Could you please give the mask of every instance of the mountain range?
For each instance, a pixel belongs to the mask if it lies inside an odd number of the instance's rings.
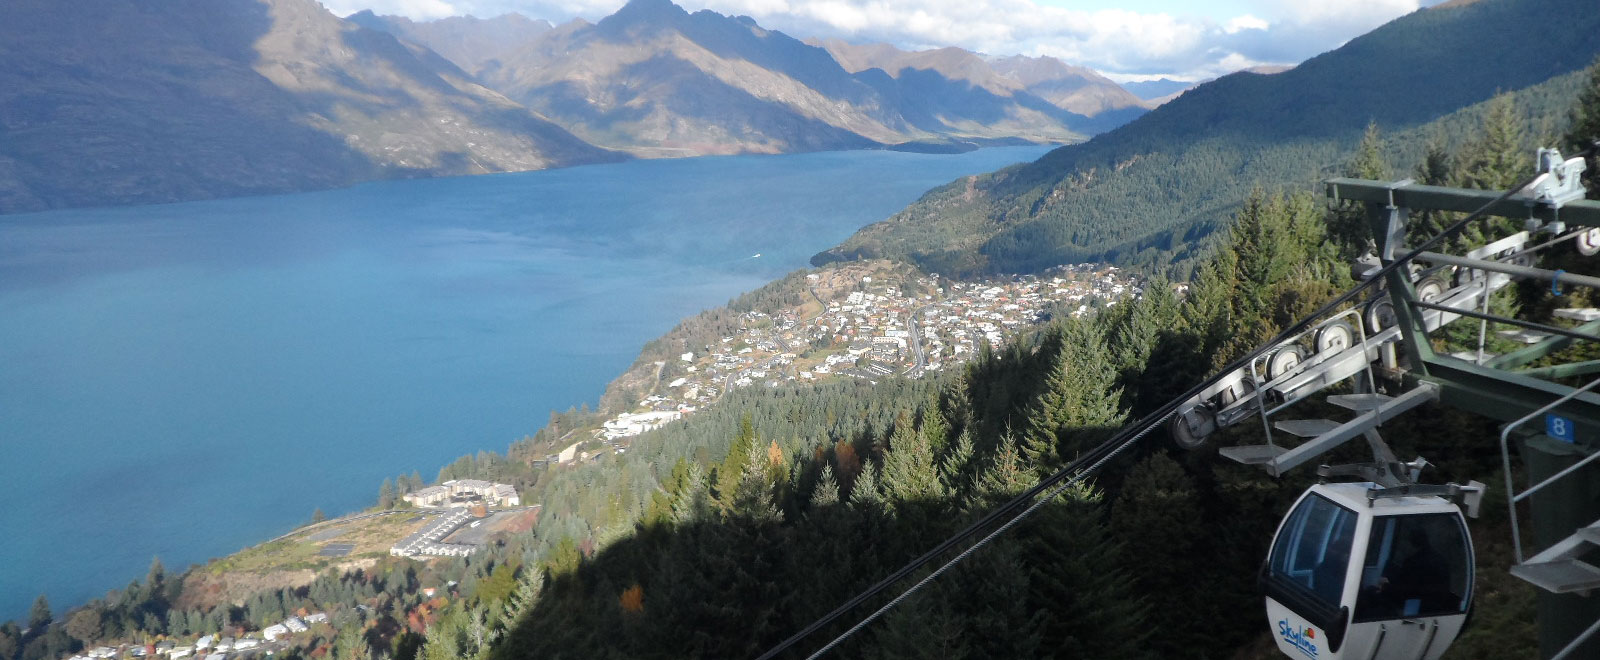
[[[1101,261],[1162,266],[1205,253],[1211,233],[1226,226],[1238,203],[1255,187],[1303,186],[1336,174],[1369,123],[1411,145],[1415,156],[1428,138],[1444,139],[1444,119],[1501,93],[1526,89],[1526,101],[1564,110],[1576,83],[1562,78],[1588,65],[1600,50],[1600,17],[1589,0],[1481,0],[1439,5],[1408,14],[1292,68],[1269,73],[1243,71],[1201,84],[1133,121],[1083,143],[1058,148],[1032,163],[958,181],[937,189],[895,216],[865,228],[837,247],[814,257],[814,265],[842,259],[889,257],[910,259],[928,270],[953,275],[1033,272],[1061,264]],[[1505,35],[1539,33],[1541,48],[1531,49]]]
[[[11,0],[0,9],[0,213],[57,207],[158,202],[334,187],[377,178],[463,174],[530,169],[618,160],[626,156],[592,146],[481,84],[433,52],[336,18],[313,0],[89,0],[67,4],[49,0]]]
[[[841,42],[809,43],[761,27],[749,17],[730,17],[707,10],[690,13],[668,0],[634,0],[594,25],[580,19],[540,34],[517,50],[482,64],[458,60],[456,64],[475,69],[481,81],[596,144],[644,156],[767,153],[941,143],[982,143],[995,140],[1071,142],[1122,123],[1146,110],[1144,102],[1090,70],[1070,68],[1054,60],[1028,60],[1056,65],[1036,80],[1020,81],[1003,75],[977,54],[954,48],[908,53],[883,44],[855,46]],[[368,25],[393,25],[394,31],[443,53],[449,44],[407,28],[408,20],[394,17],[360,17]],[[1028,84],[1037,84],[1069,102],[1035,92]]]
[[[163,202],[336,187],[373,179],[518,171],[647,157],[875,148],[962,150],[994,142],[1077,142],[1142,114],[1150,104],[1092,72],[1045,58],[993,60],[955,49],[908,53],[888,47],[807,44],[742,17],[686,11],[666,0],[635,0],[598,23],[575,21],[559,26],[513,14],[487,19],[458,17],[423,23],[364,11],[341,20],[313,0],[82,0],[11,0],[0,9],[0,213],[78,206]]]

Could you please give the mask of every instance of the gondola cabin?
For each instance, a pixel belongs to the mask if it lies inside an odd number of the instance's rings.
[[[1372,483],[1333,483],[1316,485],[1303,494],[1280,525],[1261,575],[1269,623],[1279,649],[1291,658],[1325,660],[1382,660],[1389,659],[1428,660],[1439,658],[1463,628],[1471,602],[1474,577],[1472,546],[1464,518],[1458,505],[1436,496],[1368,497]]]

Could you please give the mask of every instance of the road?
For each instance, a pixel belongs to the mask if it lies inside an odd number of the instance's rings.
[[[923,306],[912,311],[907,323],[910,333],[911,345],[914,356],[914,365],[906,370],[905,373],[910,373],[917,370],[925,368],[926,364],[925,354],[921,345],[921,332],[916,321],[929,306]]]

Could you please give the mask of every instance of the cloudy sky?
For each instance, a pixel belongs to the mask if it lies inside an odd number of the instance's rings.
[[[1330,49],[1379,25],[1439,0],[1082,0],[676,0],[688,10],[710,9],[724,14],[752,16],[764,27],[783,31],[795,37],[839,37],[856,42],[888,42],[907,49],[954,46],[996,55],[1052,55],[1073,64],[1089,66],[1123,82],[1167,76],[1195,80],[1261,64],[1293,64]],[[621,7],[626,0],[321,0],[339,16],[363,9],[425,20],[454,15],[493,16],[512,11],[558,23],[576,17],[597,20]]]

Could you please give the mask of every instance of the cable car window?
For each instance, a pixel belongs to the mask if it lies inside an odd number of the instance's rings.
[[[1323,497],[1314,494],[1305,498],[1287,520],[1273,548],[1269,568],[1269,579],[1278,584],[1293,587],[1301,597],[1307,597],[1329,611],[1339,609],[1346,573],[1349,565],[1357,518],[1356,512],[1344,508]]]
[[[1470,551],[1459,516],[1441,512],[1437,514],[1382,516],[1374,518],[1366,557],[1362,567],[1361,590],[1358,597],[1355,620],[1360,621],[1448,615],[1464,613],[1470,600],[1471,562]]]

